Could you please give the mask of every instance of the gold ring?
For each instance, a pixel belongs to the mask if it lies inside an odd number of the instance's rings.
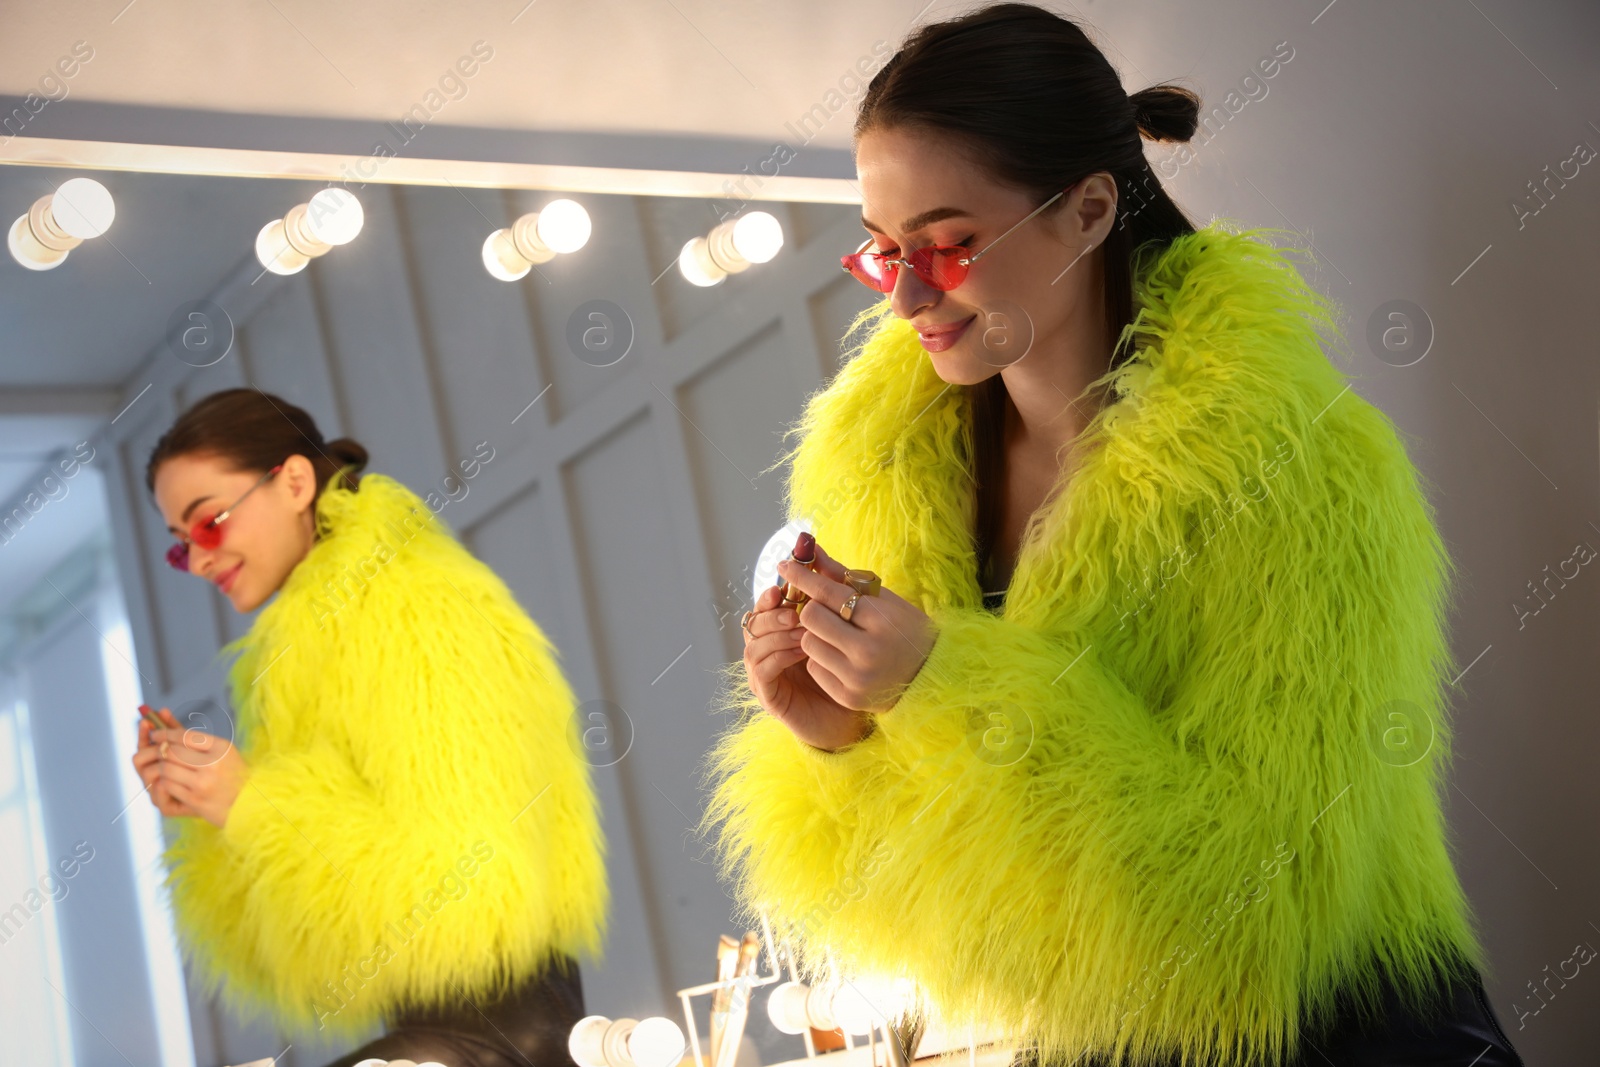
[[[844,579],[845,583],[849,585],[858,593],[862,595],[873,596],[879,595],[881,588],[881,579],[872,571],[863,569],[859,570],[846,569]]]
[[[839,611],[840,617],[847,622],[851,620],[856,605],[861,593],[855,591],[841,607]]]
[[[755,614],[754,609],[745,612],[741,620],[741,625],[745,632],[752,637],[756,637],[750,629],[749,624]]]

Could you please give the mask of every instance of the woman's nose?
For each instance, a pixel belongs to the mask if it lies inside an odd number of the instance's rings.
[[[900,319],[911,320],[924,309],[935,305],[943,293],[924,282],[912,269],[902,266],[898,270],[895,285],[891,294],[891,309]]]

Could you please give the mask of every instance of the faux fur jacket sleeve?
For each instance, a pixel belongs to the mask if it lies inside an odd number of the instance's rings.
[[[181,940],[208,988],[224,987],[241,1011],[342,1033],[360,1031],[399,1004],[435,1004],[457,993],[480,996],[540,967],[552,952],[597,952],[608,902],[597,807],[575,734],[574,699],[548,640],[491,570],[467,551],[412,492],[384,475],[364,476],[358,491],[329,488],[317,502],[324,533],[240,643],[230,677],[242,752],[251,772],[221,831],[199,819],[180,819],[167,862]]]
[[[1450,862],[1438,795],[1449,750],[1444,688],[1453,674],[1445,630],[1451,565],[1397,431],[1323,354],[1318,334],[1337,331],[1331,309],[1265,233],[1216,224],[1178,239],[1140,266],[1134,355],[1111,375],[1116,394],[1083,434],[1070,482],[1033,517],[1001,615],[983,610],[972,534],[971,441],[963,391],[939,381],[908,323],[888,318],[803,413],[789,487],[790,518],[808,517],[820,544],[844,565],[869,568],[932,616],[939,632],[927,661],[869,738],[836,754],[811,749],[758,707],[739,662],[729,668],[723,702],[739,714],[708,759],[713,794],[705,817],[741,899],[796,942],[809,970],[903,979],[951,1025],[971,1024],[1069,1061],[1087,1050],[1236,1055],[1293,1049],[1305,1019],[1330,1010],[1335,988],[1371,989],[1380,966],[1420,998],[1434,966],[1484,965],[1472,918]]]

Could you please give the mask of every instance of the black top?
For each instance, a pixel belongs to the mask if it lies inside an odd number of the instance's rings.
[[[1007,590],[1003,589],[995,591],[982,593],[983,605],[986,610],[997,613],[1003,608],[1006,596]]]

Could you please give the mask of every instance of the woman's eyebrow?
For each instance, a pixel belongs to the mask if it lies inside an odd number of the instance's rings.
[[[914,216],[904,222],[899,232],[906,234],[913,233],[935,222],[954,217],[974,217],[971,212],[955,207],[946,206],[929,210]],[[887,232],[863,216],[861,221],[864,228],[876,232],[883,233]]]
[[[187,522],[189,516],[196,506],[213,497],[210,493],[197,498],[188,505],[180,515],[180,521]],[[171,530],[170,525],[167,529]]]

